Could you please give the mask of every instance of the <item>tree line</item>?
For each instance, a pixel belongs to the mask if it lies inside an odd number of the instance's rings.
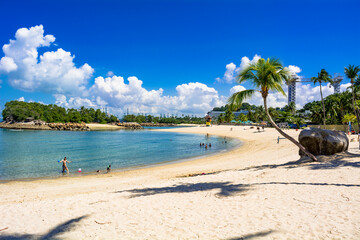
[[[11,121],[20,122],[24,121],[28,119],[41,120],[47,122],[59,122],[63,123],[68,122],[78,123],[83,122],[88,123],[92,122],[101,123],[107,123],[119,121],[117,117],[113,115],[109,115],[99,109],[88,108],[82,107],[79,109],[70,108],[68,109],[52,104],[47,105],[35,102],[11,101],[5,104],[5,108],[2,112],[3,118],[6,121]]]
[[[345,68],[345,73],[348,78],[351,79],[351,86],[345,91],[340,93],[332,94],[326,97],[321,97],[321,101],[313,101],[306,104],[301,109],[297,110],[294,101],[282,108],[276,107],[278,108],[269,107],[268,110],[271,117],[276,123],[285,122],[299,126],[305,123],[319,125],[338,125],[350,122],[354,123],[358,122],[356,114],[360,106],[360,93],[360,78],[358,74],[360,70],[356,67],[351,65]],[[215,121],[220,123],[235,120],[245,121],[249,120],[255,122],[267,121],[269,120],[263,106],[251,105],[245,102],[240,105],[242,106],[232,109],[231,103],[221,107],[214,107],[212,111],[224,111]],[[319,73],[317,77],[313,77],[313,82],[321,84],[327,82],[332,82],[330,75],[323,68]],[[233,111],[239,111],[241,110],[246,110],[248,114],[241,114],[237,117],[234,116]],[[318,93],[322,96],[322,90]]]
[[[147,116],[142,115],[138,115],[128,114],[130,115],[126,115],[123,117],[123,121],[128,122],[146,123],[157,123],[176,124],[180,124],[184,123],[191,124],[203,124],[204,122],[204,118],[202,117],[192,117],[188,116],[176,117],[157,117],[150,115],[145,115]]]

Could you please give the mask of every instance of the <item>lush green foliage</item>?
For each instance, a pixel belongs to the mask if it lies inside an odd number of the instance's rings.
[[[192,117],[188,116],[176,117],[177,116],[171,117],[157,117],[150,115],[145,116],[141,115],[125,115],[123,119],[123,121],[127,122],[148,123],[157,123],[178,124],[186,123],[195,124],[204,124],[206,120],[202,117]]]
[[[88,108],[82,107],[79,109],[66,109],[53,104],[47,105],[39,103],[33,102],[12,101],[5,103],[5,108],[2,112],[3,118],[5,120],[11,120],[19,122],[26,120],[28,118],[32,118],[36,120],[41,120],[47,122],[76,122],[74,123],[84,122],[88,123],[90,122],[105,123],[114,122],[118,120],[115,116],[106,114],[99,109]]]

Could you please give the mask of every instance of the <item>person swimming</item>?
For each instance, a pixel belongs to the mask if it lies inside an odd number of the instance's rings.
[[[71,163],[73,161],[68,161],[66,157],[64,157],[64,159],[60,161],[59,162],[63,164],[62,167],[62,173],[66,173],[65,172],[68,174],[69,174],[69,170],[67,166],[67,163]]]

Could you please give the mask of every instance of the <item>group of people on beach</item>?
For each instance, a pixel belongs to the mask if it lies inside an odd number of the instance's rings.
[[[73,161],[68,161],[66,156],[65,158],[64,156],[64,159],[57,162],[62,163],[62,172],[64,175],[66,172],[68,176],[69,174],[69,170],[67,166],[67,163],[71,163]],[[105,173],[109,173],[111,170],[111,164],[107,166],[107,170],[106,170],[107,172]],[[99,170],[95,171],[98,173],[101,171]]]

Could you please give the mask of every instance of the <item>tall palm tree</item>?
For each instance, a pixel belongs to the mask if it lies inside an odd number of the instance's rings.
[[[358,75],[360,70],[359,66],[350,65],[346,68],[345,66],[345,74],[351,81],[352,96],[352,100],[353,110],[357,119],[358,126],[360,132],[360,121],[359,114],[357,106],[357,104],[355,104],[356,101],[354,89],[354,81],[355,79]]]
[[[317,77],[313,77],[311,78],[314,84],[319,83],[320,85],[320,92],[322,104],[323,110],[323,122],[324,128],[325,130],[326,122],[326,115],[325,108],[322,91],[322,83],[326,83],[328,82],[332,83],[332,81],[331,77],[325,69],[321,69],[321,71],[319,72]]]
[[[290,73],[288,69],[283,67],[279,60],[272,58],[266,60],[262,58],[255,63],[250,64],[250,65],[238,74],[237,78],[237,82],[240,84],[246,81],[251,81],[254,86],[255,86],[256,90],[254,89],[244,90],[233,94],[228,100],[232,108],[239,107],[245,99],[250,97],[256,93],[256,92],[260,92],[262,96],[265,110],[268,119],[274,128],[283,136],[288,139],[301,149],[304,153],[312,159],[312,160],[317,161],[316,157],[308,151],[298,142],[293,138],[281,130],[275,123],[271,117],[268,110],[267,103],[267,98],[270,90],[281,92],[284,96],[285,94],[281,86],[284,81],[288,81],[290,77]]]

